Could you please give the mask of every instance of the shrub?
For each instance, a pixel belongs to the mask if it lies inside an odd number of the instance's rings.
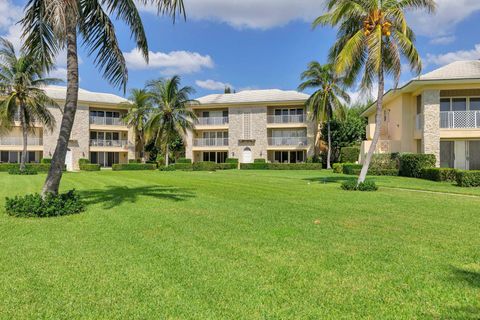
[[[367,174],[369,175],[380,176],[398,176],[399,172],[399,170],[397,169],[374,169],[376,168],[370,169],[370,167]],[[358,169],[358,174],[360,174],[361,168],[359,171]]]
[[[153,170],[157,169],[157,165],[155,164],[151,164],[133,163],[130,163],[126,164],[114,164],[112,165],[112,169],[113,171],[130,170]]]
[[[238,165],[233,163],[218,163],[216,167],[217,170],[228,170],[237,169]]]
[[[178,158],[176,161],[176,163],[186,163],[191,164],[192,162],[192,160],[188,158]]]
[[[480,187],[480,170],[457,170],[456,177],[456,179],[458,186],[463,187]]]
[[[175,171],[176,169],[174,165],[170,165],[168,166],[161,166],[159,167],[159,171]]]
[[[347,163],[343,163],[342,166],[344,175],[345,174],[351,175],[356,174],[356,171],[354,170],[361,170],[362,166],[361,164]]]
[[[358,161],[360,153],[360,148],[358,147],[342,147],[340,151],[340,161],[343,163],[354,163]]]
[[[388,153],[386,154],[374,154],[371,161],[369,168],[370,171],[370,169],[374,170],[395,169],[399,169],[399,153]]]
[[[41,172],[43,173],[48,171],[50,168],[50,164],[48,163],[27,163],[26,166],[27,169],[31,169],[35,170],[40,173]],[[17,163],[0,163],[0,172],[8,172],[10,169],[15,168],[19,169],[20,165]],[[65,165],[63,169],[64,171],[65,169]]]
[[[83,164],[89,164],[91,163],[89,159],[84,158],[80,158],[78,162],[80,166]]]
[[[176,163],[172,165],[175,170],[180,170],[189,171],[193,170],[193,165],[190,163]],[[160,166],[160,168],[164,167],[165,166]]]
[[[367,180],[357,185],[357,181],[355,180],[347,180],[349,181],[344,181],[341,186],[342,189],[348,191],[376,191],[378,190],[378,186],[376,186],[375,182],[370,180]]]
[[[240,169],[243,170],[264,170],[268,169],[268,164],[266,163],[241,163],[240,165]]]
[[[100,164],[82,163],[80,163],[79,166],[81,171],[100,171],[101,166],[100,165]]]
[[[333,172],[336,173],[343,173],[343,164],[339,163],[334,163],[332,166]]]
[[[414,154],[407,153],[399,155],[399,175],[407,177],[412,177],[419,178],[421,175],[422,169],[435,167],[436,161],[435,155],[431,154]]]
[[[239,161],[238,158],[227,158],[226,161],[226,163],[231,163],[238,164]]]
[[[50,164],[52,160],[51,158],[42,158],[40,161],[40,163],[45,164]]]
[[[193,163],[192,168],[193,171],[216,171],[217,167],[217,163],[213,162],[205,161],[203,162],[197,162]]]
[[[130,164],[141,163],[141,159],[129,159],[128,162]]]
[[[254,163],[265,163],[268,162],[264,159],[262,158],[256,158],[258,159],[254,159]]]
[[[59,216],[78,213],[84,211],[85,207],[79,196],[74,190],[71,190],[66,193],[57,195],[47,194],[44,199],[40,194],[33,194],[22,196],[17,196],[13,198],[6,198],[5,208],[7,213],[12,216],[23,217],[42,217]]]
[[[12,168],[8,170],[8,173],[12,175],[37,175],[38,173],[36,169],[26,167],[25,170],[20,170],[20,168],[18,167],[12,167]]]
[[[435,181],[448,181],[452,182],[456,181],[457,174],[457,170],[456,169],[448,168],[424,168],[421,172],[421,178],[424,179]]]
[[[165,165],[165,158],[161,155],[157,155],[156,160],[156,161],[159,166],[164,165]]]
[[[322,164],[320,163],[267,163],[267,168],[271,170],[321,170],[322,168]]]

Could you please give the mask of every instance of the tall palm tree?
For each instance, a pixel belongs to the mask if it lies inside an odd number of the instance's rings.
[[[17,57],[15,50],[11,42],[0,37],[0,95],[3,99],[0,103],[0,127],[4,130],[8,131],[12,129],[16,120],[19,120],[22,132],[22,151],[20,163],[20,170],[24,171],[27,160],[28,133],[33,131],[36,122],[41,123],[47,130],[53,130],[55,123],[55,119],[48,109],[48,107],[58,107],[57,103],[52,99],[48,97],[42,88],[46,85],[51,84],[58,83],[60,79],[46,78],[44,76],[42,66],[35,61],[32,56],[27,55],[23,52]]]
[[[331,64],[321,65],[319,62],[313,61],[308,64],[308,69],[301,74],[301,78],[303,81],[298,88],[301,91],[311,88],[317,89],[309,98],[305,103],[310,112],[310,116],[315,124],[315,140],[318,136],[318,127],[321,122],[326,122],[328,135],[327,169],[331,169],[331,137],[330,122],[335,112],[341,119],[345,113],[344,106],[341,100],[346,103],[350,103],[350,98],[343,86],[344,79],[336,75]],[[315,145],[315,156],[318,157],[318,143],[316,140]]]
[[[313,23],[314,27],[323,25],[338,26],[337,39],[330,51],[330,58],[337,74],[345,74],[351,85],[361,74],[360,86],[365,90],[371,89],[374,81],[378,82],[378,87],[374,136],[357,183],[365,181],[372,156],[375,151],[380,135],[380,129],[382,118],[382,110],[385,81],[385,75],[393,76],[396,88],[400,77],[402,56],[414,73],[420,74],[422,67],[421,59],[414,44],[415,40],[414,33],[408,25],[405,14],[409,10],[425,9],[430,13],[435,11],[436,5],[435,0],[328,0],[326,4],[328,12],[316,19]]]
[[[42,191],[43,195],[47,193],[58,194],[65,158],[77,107],[79,84],[77,35],[82,36],[82,43],[88,50],[89,54],[95,57],[94,62],[101,71],[104,78],[116,87],[121,88],[125,91],[128,75],[126,64],[115,33],[115,28],[110,16],[125,23],[131,30],[132,36],[147,62],[148,60],[148,45],[141,18],[136,3],[157,5],[158,13],[169,15],[175,20],[177,13],[185,15],[183,0],[105,0],[28,0],[25,11],[25,16],[22,20],[24,42],[24,47],[30,52],[47,68],[52,65],[55,57],[61,49],[67,48],[67,89],[63,116],[58,139],[51,166]]]
[[[137,145],[141,150],[142,154],[141,156],[144,162],[145,154],[145,128],[149,115],[152,110],[151,97],[146,89],[132,89],[131,94],[129,98],[130,102],[122,104],[128,107],[128,110],[126,114],[123,118],[124,123],[133,128],[135,132],[135,136],[138,141]]]
[[[174,76],[169,79],[164,79],[154,80],[147,83],[147,88],[151,98],[154,108],[148,121],[146,127],[147,136],[155,141],[155,145],[163,145],[165,154],[165,165],[169,166],[169,145],[179,136],[185,137],[187,130],[192,130],[197,117],[194,112],[188,108],[188,105],[198,103],[188,97],[195,92],[193,88],[188,86],[180,88],[180,82],[181,80],[179,76]]]

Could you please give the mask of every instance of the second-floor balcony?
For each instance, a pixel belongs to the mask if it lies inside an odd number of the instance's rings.
[[[196,147],[220,147],[227,146],[229,145],[228,138],[199,138],[193,140],[193,146]]]
[[[0,145],[7,146],[19,146],[23,145],[23,138],[21,137],[0,137]],[[30,146],[42,146],[43,144],[43,140],[42,138],[34,137],[28,137],[27,140],[27,145]]]
[[[268,140],[268,145],[271,146],[307,146],[308,140],[307,142],[307,137],[269,137]]]
[[[106,125],[121,126],[125,126],[125,123],[123,122],[121,118],[113,117],[112,117],[91,116],[90,117],[90,124],[99,125]]]
[[[126,148],[128,145],[128,141],[126,140],[121,140],[103,139],[91,139],[90,142],[90,146],[95,147],[115,147]]]
[[[440,128],[445,129],[480,129],[480,111],[447,111],[443,112],[440,112]]]
[[[219,126],[228,124],[229,120],[228,116],[226,117],[198,117],[196,123],[196,125],[205,126]]]
[[[304,114],[299,114],[297,115],[268,115],[267,118],[267,122],[270,124],[279,124],[298,123],[304,123],[306,120],[306,115]]]

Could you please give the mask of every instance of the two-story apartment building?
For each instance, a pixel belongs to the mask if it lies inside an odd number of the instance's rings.
[[[457,61],[412,80],[402,87],[395,90],[388,91],[384,96],[384,100],[380,141],[377,145],[376,153],[406,152],[434,154],[437,158],[437,166],[475,170],[480,170],[480,61]],[[371,143],[375,127],[376,106],[372,105],[363,115],[368,117],[367,140],[362,143],[361,162]]]
[[[126,107],[120,104],[127,102],[124,98],[112,94],[91,92],[80,88],[77,110],[66,157],[66,164],[67,170],[78,170],[78,159],[85,158],[90,159],[92,163],[97,163],[104,167],[109,167],[115,163],[126,163],[130,159],[135,159],[135,138],[133,130],[127,127],[121,120],[122,115],[126,112]],[[56,146],[63,112],[57,108],[50,108],[51,113],[55,116],[56,124],[54,130],[50,132],[38,124],[28,138],[28,162],[39,162],[43,157],[52,158]],[[19,121],[15,121],[15,127],[9,132],[0,136],[0,162],[19,162],[22,148],[22,135]],[[49,97],[57,101],[60,107],[63,107],[67,88],[59,86],[50,86],[44,89]]]
[[[238,158],[241,163],[250,163],[259,158],[272,162],[288,163],[305,162],[307,158],[312,155],[314,142],[314,124],[308,119],[305,105],[308,95],[294,91],[270,90],[248,90],[230,94],[213,94],[196,99],[200,103],[191,105],[198,118],[193,131],[188,132],[187,138],[186,157],[191,158],[194,162],[205,161],[224,162],[228,158]]]

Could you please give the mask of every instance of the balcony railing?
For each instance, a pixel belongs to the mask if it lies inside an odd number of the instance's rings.
[[[300,114],[302,115],[268,115],[267,118],[267,122],[272,124],[293,123],[304,123],[305,121],[306,115],[304,114]]]
[[[207,126],[212,125],[223,125],[228,124],[229,120],[229,118],[227,117],[198,117],[196,123],[198,125],[202,125]]]
[[[0,145],[15,146],[19,146],[23,145],[23,138],[21,137],[0,137]],[[34,137],[28,137],[27,141],[27,145],[30,146],[39,146],[43,145],[43,140],[42,138]]]
[[[228,141],[229,139],[228,138],[224,138],[214,139],[207,138],[203,139],[202,138],[198,139],[194,139],[193,144],[193,146],[198,147],[204,147],[223,146],[227,146],[229,145]]]
[[[268,144],[271,146],[306,146],[307,144],[307,137],[269,137],[268,140]]]
[[[90,124],[101,125],[110,125],[121,126],[125,126],[125,123],[120,118],[108,117],[90,116]]]
[[[446,112],[440,112],[440,128],[453,129],[469,129],[480,128],[480,111],[448,111]]]
[[[126,148],[128,145],[128,141],[126,140],[109,140],[95,139],[91,139],[90,142],[90,146],[99,147],[117,147]]]

